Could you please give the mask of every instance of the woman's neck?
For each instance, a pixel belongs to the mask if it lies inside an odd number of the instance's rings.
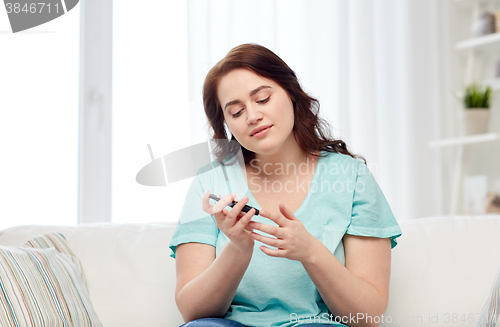
[[[298,174],[298,173],[307,174],[311,168],[314,170],[316,158],[303,152],[297,144],[297,147],[283,148],[275,154],[270,155],[266,155],[255,153],[255,159],[251,160],[247,167],[247,171],[254,175],[258,175],[269,178],[286,178]]]

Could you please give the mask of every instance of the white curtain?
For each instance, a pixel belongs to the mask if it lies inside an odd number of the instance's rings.
[[[305,91],[318,99],[321,105],[320,113],[333,127],[333,135],[345,141],[352,153],[363,155],[386,196],[397,219],[402,220],[441,214],[440,184],[438,171],[439,165],[437,156],[427,145],[439,136],[440,77],[439,72],[440,48],[438,39],[441,34],[439,20],[439,2],[431,0],[351,0],[347,1],[289,0],[188,0],[188,49],[190,113],[192,124],[191,144],[205,141],[208,136],[208,124],[203,109],[201,93],[203,81],[208,70],[232,48],[243,43],[256,43],[268,47],[284,60],[297,74]]]

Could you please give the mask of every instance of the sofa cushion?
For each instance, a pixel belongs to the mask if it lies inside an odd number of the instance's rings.
[[[51,226],[37,225],[19,226],[0,231],[0,245],[20,245],[33,236],[54,231],[62,233],[75,254],[80,260],[86,275],[92,304],[103,325],[107,327],[131,327],[144,326],[153,327],[178,326],[184,323],[175,303],[174,293],[175,289],[175,260],[170,257],[169,242],[176,225],[166,224],[129,224],[95,223],[75,226]]]
[[[69,247],[61,234],[51,233],[30,240],[24,247],[0,246],[0,326],[73,326],[77,327],[94,326],[102,326],[92,306],[86,286],[84,274],[78,260]]]

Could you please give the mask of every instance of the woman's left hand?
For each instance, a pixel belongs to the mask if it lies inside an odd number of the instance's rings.
[[[253,221],[250,221],[248,225],[250,228],[259,230],[263,232],[276,237],[274,238],[266,236],[253,232],[251,233],[251,237],[267,245],[278,248],[276,249],[271,249],[265,246],[259,247],[266,255],[277,257],[282,257],[303,262],[310,257],[309,251],[313,249],[312,245],[318,240],[308,232],[300,220],[283,204],[279,202],[279,209],[282,215],[268,212],[264,210],[260,210],[260,215],[275,222],[279,226],[273,226]]]

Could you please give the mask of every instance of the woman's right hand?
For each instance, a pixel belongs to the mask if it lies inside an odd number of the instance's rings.
[[[202,197],[202,209],[209,214],[214,216],[217,226],[230,240],[240,251],[249,251],[253,250],[254,240],[250,235],[253,230],[247,226],[249,222],[255,213],[255,209],[252,209],[246,213],[240,210],[246,205],[249,200],[247,196],[238,201],[234,193],[226,195],[214,205],[210,204],[209,199],[210,192],[208,189]],[[234,200],[239,202],[230,210],[224,209]]]

